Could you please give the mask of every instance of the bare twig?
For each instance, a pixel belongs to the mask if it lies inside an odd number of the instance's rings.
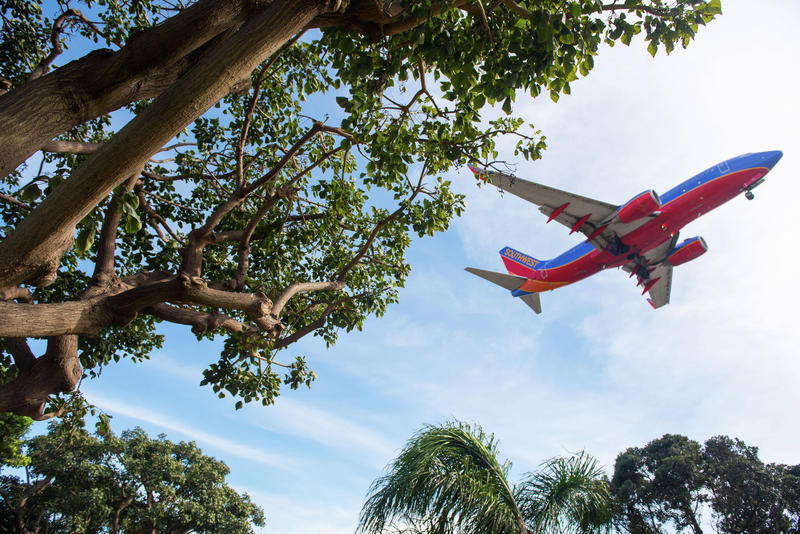
[[[167,243],[168,242],[161,229],[162,226],[176,242],[186,245],[183,239],[175,233],[162,216],[157,213],[147,201],[145,195],[145,191],[140,181],[134,188],[142,208],[148,216],[149,223],[157,233],[162,242]]]
[[[37,79],[48,72],[50,66],[57,56],[61,54],[63,50],[60,40],[65,24],[71,19],[76,19],[89,27],[93,32],[103,38],[103,36],[99,29],[79,11],[75,9],[69,9],[54,20],[51,36],[52,49],[49,55],[43,59],[31,73],[29,77],[29,81]]]
[[[355,256],[351,260],[337,275],[336,280],[344,281],[349,272],[364,256],[370,249],[381,230],[388,224],[399,216],[405,210],[405,206],[400,206],[391,214],[377,223],[364,243]],[[421,171],[418,183],[411,196],[405,201],[410,204],[414,199],[422,190],[422,182],[426,174],[427,164],[427,160]]]
[[[241,129],[238,142],[235,149],[236,172],[237,178],[237,185],[239,188],[243,187],[245,181],[243,159],[245,145],[254,110],[259,96],[262,82],[267,71],[264,67],[259,73],[253,85],[253,93],[249,103],[247,109]]]
[[[23,209],[30,211],[32,207],[20,201],[9,195],[0,193],[0,200],[1,200],[9,204],[14,205]]]

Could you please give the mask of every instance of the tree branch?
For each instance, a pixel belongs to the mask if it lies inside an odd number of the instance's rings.
[[[248,195],[263,185],[273,180],[278,174],[288,163],[313,136],[322,130],[324,125],[319,122],[314,122],[313,126],[288,150],[277,164],[266,174],[262,177],[243,189],[242,195]]]
[[[208,287],[203,279],[182,274],[177,276],[157,272],[153,273],[142,273],[120,280],[106,289],[106,293],[81,300],[49,304],[22,304],[0,301],[0,314],[4,319],[0,324],[0,337],[43,337],[66,334],[93,335],[110,325],[125,326],[145,308],[167,302],[243,311],[257,327],[271,337],[277,337],[285,328],[272,313],[272,302],[264,293],[244,293],[224,291]]]
[[[20,372],[26,372],[31,369],[36,359],[29,346],[25,338],[6,338],[6,346],[13,358],[15,364]]]
[[[363,257],[371,247],[375,239],[382,229],[389,223],[398,217],[405,209],[403,206],[401,206],[388,216],[377,223],[364,243],[357,253],[345,267],[338,274],[336,280],[344,282],[348,273]],[[423,166],[417,186],[411,196],[407,199],[406,203],[411,203],[422,189],[422,182],[426,173],[427,163]]]
[[[404,32],[414,28],[422,24],[428,20],[437,16],[447,9],[452,8],[459,8],[472,0],[456,0],[451,2],[445,1],[431,5],[428,14],[424,16],[420,16],[410,17],[404,20],[387,24],[383,28],[383,34],[389,36]]]
[[[297,294],[303,292],[322,291],[326,291],[330,290],[339,291],[343,289],[345,285],[343,281],[337,280],[325,282],[314,282],[296,283],[292,284],[285,289],[273,303],[272,312],[274,316],[279,317],[282,310],[291,298]]]
[[[27,303],[31,302],[32,298],[30,291],[26,288],[19,286],[13,287],[0,288],[0,301],[7,300],[18,300]]]
[[[216,45],[186,73],[161,94],[82,164],[32,211],[0,245],[0,286],[17,285],[24,282],[53,283],[61,257],[71,245],[75,226],[115,187],[125,180],[182,129],[226,94],[234,84],[247,75],[324,9],[324,5],[313,0],[297,0],[289,3],[271,2],[252,16],[231,36]],[[3,95],[4,103],[10,95]]]
[[[76,19],[86,25],[96,34],[103,38],[102,34],[95,25],[82,14],[79,10],[73,9],[69,9],[54,20],[51,36],[52,49],[49,55],[43,59],[39,64],[31,73],[28,79],[30,81],[40,77],[48,72],[50,66],[57,56],[61,54],[63,50],[60,40],[61,34],[64,30],[65,23],[70,19]]]
[[[259,73],[253,85],[253,93],[247,108],[241,129],[238,142],[236,146],[235,153],[237,184],[239,188],[243,187],[245,181],[243,161],[244,147],[246,142],[249,129],[260,92],[261,85],[265,76],[267,69],[263,68]]]
[[[115,253],[117,232],[122,214],[119,207],[122,191],[130,192],[138,177],[137,172],[126,183],[121,190],[113,195],[106,210],[101,230],[95,267],[92,278],[92,284],[101,287],[107,285],[111,279],[114,272]]]
[[[148,216],[148,221],[153,228],[154,228],[162,242],[167,243],[168,242],[161,229],[161,225],[166,230],[175,241],[185,246],[185,241],[178,236],[167,223],[162,216],[157,213],[147,201],[143,186],[140,181],[134,188],[141,207]]]
[[[39,149],[45,152],[56,153],[79,154],[85,155],[94,153],[104,144],[102,143],[75,141],[53,140],[45,144]]]
[[[80,379],[82,372],[77,353],[77,335],[62,335],[48,338],[46,353],[35,360],[28,370],[20,372],[14,380],[0,387],[0,411],[7,411],[37,419],[41,419],[47,400],[51,394],[72,391]]]
[[[221,328],[233,333],[258,332],[258,329],[217,312],[207,313],[161,303],[143,309],[142,313],[148,314],[163,320],[174,323],[189,325],[194,333],[199,335]]]
[[[329,303],[325,310],[322,313],[320,317],[297,330],[290,335],[276,341],[273,346],[273,349],[281,349],[297,341],[306,335],[322,327],[325,323],[329,314],[336,309],[335,303]]]
[[[1,200],[9,204],[14,205],[21,208],[27,211],[31,211],[32,207],[18,200],[13,197],[6,194],[0,193],[0,200]]]

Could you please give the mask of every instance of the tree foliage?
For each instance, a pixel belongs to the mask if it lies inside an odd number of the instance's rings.
[[[188,324],[199,338],[225,337],[221,358],[206,369],[204,379],[219,394],[270,404],[284,383],[296,388],[315,379],[303,356],[283,357],[281,351],[311,333],[332,344],[340,332],[361,328],[367,317],[382,315],[410,272],[405,254],[413,236],[428,236],[445,229],[464,204],[441,176],[471,160],[496,165],[500,136],[517,139],[515,155],[536,160],[545,146],[543,136],[512,113],[518,94],[569,94],[571,83],[590,72],[601,43],[629,42],[640,33],[651,53],[687,45],[698,29],[720,12],[720,0],[618,0],[454,1],[296,0],[281,2],[230,0],[101,2],[70,0],[46,3],[0,0],[0,123],[8,125],[0,133],[0,337],[7,338],[1,358],[0,409],[41,419],[64,410],[52,395],[71,391],[83,375],[93,376],[118,358],[144,359],[163,342],[157,322]],[[73,62],[59,63],[68,45],[89,51]],[[47,338],[45,353],[35,356],[25,339]],[[494,105],[506,114],[490,121],[484,115]]]
[[[712,437],[703,445],[684,436],[668,434],[640,448],[629,448],[617,457],[611,489],[618,506],[616,522],[622,531],[634,533],[656,533],[689,530],[696,533],[702,532],[702,524],[711,524],[719,533],[798,532],[800,522],[800,466],[765,464],[758,458],[758,449],[726,436]],[[704,518],[704,510],[711,511]]]
[[[498,445],[492,434],[488,435],[479,427],[456,422],[437,426],[427,426],[411,438],[385,475],[374,482],[361,513],[359,527],[362,532],[379,533],[391,527],[398,532],[414,531],[423,527],[425,532],[457,533],[512,534],[562,532],[591,532],[605,529],[611,520],[608,488],[601,470],[591,456],[582,452],[569,458],[554,458],[544,463],[539,471],[528,475],[520,485],[513,487],[507,478],[511,463],[498,460]]]
[[[207,456],[192,442],[171,443],[162,435],[152,440],[139,427],[116,436],[101,425],[98,435],[92,435],[76,425],[60,423],[49,427],[49,433],[29,439],[25,444],[30,463],[25,468],[26,479],[7,475],[0,478],[0,514],[7,517],[15,532],[24,533],[41,531],[55,533],[90,532],[162,532],[167,533],[184,532],[251,533],[253,525],[264,526],[263,511],[251,502],[246,494],[240,495],[224,483],[229,470],[224,463]]]
[[[23,438],[32,424],[32,419],[22,416],[17,416],[8,412],[0,412],[0,465],[8,465],[16,467],[22,467],[29,462],[29,458],[23,454],[22,450]]]

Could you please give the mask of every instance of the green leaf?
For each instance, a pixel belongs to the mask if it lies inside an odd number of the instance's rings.
[[[87,252],[93,244],[95,238],[96,230],[93,226],[91,227],[85,227],[80,230],[77,237],[75,241],[75,246],[76,250],[79,254],[83,254]]]
[[[654,42],[650,42],[647,48],[648,52],[654,57],[656,55],[657,51],[657,44]]]
[[[721,0],[711,0],[706,3],[705,7],[703,8],[703,12],[710,14],[722,14]]]
[[[559,38],[560,42],[567,45],[571,45],[575,43],[575,36],[570,32],[560,33]]]
[[[129,213],[126,217],[126,221],[125,228],[126,232],[130,234],[137,233],[142,228],[142,224],[139,216],[135,213],[131,214]]]
[[[508,97],[504,100],[504,102],[502,106],[503,111],[508,115],[512,112],[512,104],[511,99],[512,98]]]
[[[37,184],[33,183],[26,186],[20,193],[20,199],[24,202],[32,202],[41,197],[42,191]]]

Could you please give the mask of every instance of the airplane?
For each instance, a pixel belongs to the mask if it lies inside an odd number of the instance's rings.
[[[655,309],[669,303],[673,268],[699,257],[709,249],[703,237],[693,237],[678,244],[679,232],[686,224],[742,193],[749,200],[755,198],[751,190],[764,182],[764,177],[782,157],[782,151],[768,151],[741,155],[713,166],[659,196],[652,189],[642,192],[620,206],[573,194],[499,172],[468,167],[478,178],[539,206],[539,211],[548,217],[547,223],[555,220],[570,229],[570,234],[580,232],[587,237],[584,241],[553,259],[542,261],[507,246],[499,251],[508,274],[467,267],[467,271],[508,290],[539,314],[541,310],[540,293],[568,285],[607,269],[620,267],[638,279],[638,286],[643,287],[642,295],[649,293],[648,303]]]

